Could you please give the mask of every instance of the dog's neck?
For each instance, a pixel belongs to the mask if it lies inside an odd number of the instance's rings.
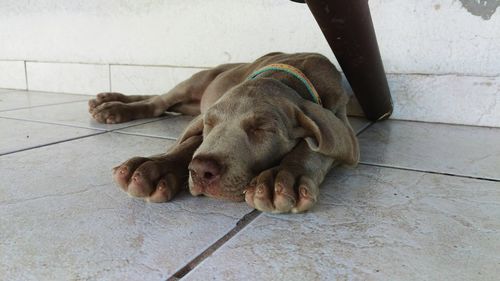
[[[303,72],[296,68],[290,65],[284,64],[271,64],[259,69],[251,74],[246,80],[251,80],[261,78],[271,78],[279,81],[283,83],[293,89],[304,99],[309,100],[318,104],[322,105],[321,99],[314,86],[311,81],[307,78]]]

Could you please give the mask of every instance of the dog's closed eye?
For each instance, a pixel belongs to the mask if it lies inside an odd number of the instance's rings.
[[[254,118],[244,119],[241,125],[243,129],[246,133],[249,139],[254,142],[260,142],[265,140],[265,136],[275,133],[276,129],[275,123],[272,119],[264,118],[258,118],[252,117]]]
[[[204,128],[203,128],[205,133],[207,133],[211,131],[214,127],[218,125],[219,121],[219,119],[214,115],[213,114],[209,115],[207,114],[204,119],[203,124]]]

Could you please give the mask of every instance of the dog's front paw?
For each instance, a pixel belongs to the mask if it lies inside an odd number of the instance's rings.
[[[161,157],[160,159],[140,157],[134,157],[113,169],[113,177],[120,187],[131,196],[144,198],[147,202],[165,202],[171,200],[180,189],[182,184],[180,180],[182,172],[175,167],[175,161],[170,161]]]
[[[286,212],[299,213],[304,212],[310,209],[316,203],[319,192],[319,187],[312,179],[305,175],[296,172],[289,168],[279,167],[275,167],[262,172],[252,180],[245,192],[245,201],[252,207],[264,212],[281,213],[288,213]]]

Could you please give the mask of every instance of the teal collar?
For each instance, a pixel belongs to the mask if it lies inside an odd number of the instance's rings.
[[[321,99],[315,88],[309,79],[305,75],[305,74],[298,69],[290,65],[286,64],[276,63],[278,64],[271,64],[257,70],[247,77],[247,80],[252,80],[258,77],[262,74],[268,71],[280,71],[288,73],[300,80],[306,87],[313,101],[318,104],[322,105]]]

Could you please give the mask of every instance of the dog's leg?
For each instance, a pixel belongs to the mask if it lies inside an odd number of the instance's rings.
[[[202,142],[202,135],[195,135],[177,143],[166,153],[161,155],[149,157],[134,157],[113,169],[113,178],[119,184],[121,188],[131,196],[144,198],[147,202],[165,202],[171,200],[179,190],[187,185],[188,177],[189,173],[187,168],[194,152]]]
[[[305,141],[301,141],[295,148],[284,157],[279,165],[270,169],[264,171],[254,178],[245,192],[245,200],[250,206],[262,211],[277,213],[284,213],[288,212],[297,213],[303,212],[308,210],[316,203],[319,192],[319,186],[335,160],[324,155],[311,150]]]
[[[112,102],[114,101],[124,103],[129,103],[136,102],[149,99],[156,96],[157,95],[125,95],[120,93],[112,92],[104,92],[96,95],[96,98],[90,99],[89,102],[89,112],[90,112],[95,108],[100,105],[107,102]]]
[[[142,118],[149,118],[159,116],[169,109],[173,109],[180,113],[192,115],[198,115],[200,112],[199,107],[199,103],[204,92],[207,87],[213,80],[216,76],[227,69],[223,67],[217,67],[212,69],[199,72],[195,74],[190,78],[182,82],[165,94],[161,95],[145,96],[128,96],[118,93],[102,93],[97,95],[97,97],[89,101],[89,111],[93,118],[99,122],[104,123],[119,123]]]

